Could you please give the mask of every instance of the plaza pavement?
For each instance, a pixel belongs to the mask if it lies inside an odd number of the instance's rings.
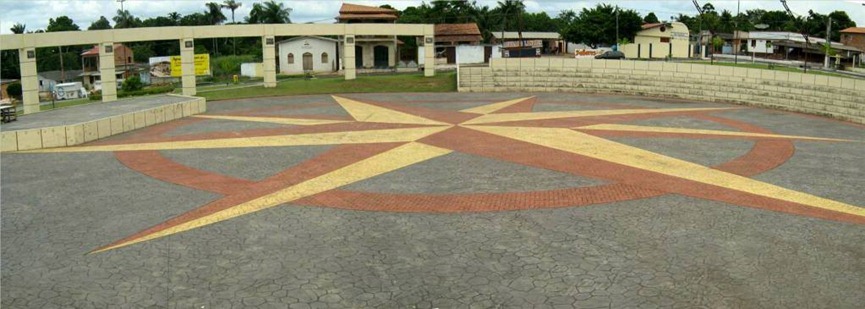
[[[813,116],[730,105],[621,96],[510,93],[321,95],[208,102],[208,112],[78,146],[2,155],[2,231],[2,307],[7,308],[461,308],[530,307],[553,308],[859,308],[865,301],[865,189],[865,127]]]

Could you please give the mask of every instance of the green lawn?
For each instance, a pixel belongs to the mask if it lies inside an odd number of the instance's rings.
[[[456,72],[439,72],[433,77],[424,77],[422,73],[385,75],[358,76],[356,80],[345,81],[342,76],[311,79],[291,78],[280,81],[275,88],[252,87],[244,88],[238,88],[222,91],[218,90],[204,92],[197,95],[209,101],[225,100],[239,98],[262,97],[311,94],[348,93],[412,92],[456,92]]]
[[[727,66],[736,67],[751,68],[762,69],[769,69],[768,64],[762,63],[738,63],[723,62],[715,61],[713,65]],[[807,74],[823,75],[828,76],[848,78],[856,78],[851,76],[840,74],[815,70],[809,70]],[[786,72],[790,72],[805,73],[802,69],[780,65],[775,65],[771,70]],[[689,63],[704,64],[708,65],[712,64],[708,61],[688,61],[685,63]]]

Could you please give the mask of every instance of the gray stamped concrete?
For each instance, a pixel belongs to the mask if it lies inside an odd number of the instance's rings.
[[[17,121],[2,124],[2,130],[15,130],[52,127],[86,122],[115,116],[128,113],[180,102],[189,101],[191,98],[171,95],[154,95],[152,96],[127,98],[112,102],[105,103],[99,102],[46,111],[28,115],[20,115]]]
[[[861,308],[865,301],[865,226],[781,213],[676,195],[578,207],[475,213],[405,213],[350,210],[291,203],[189,231],[101,253],[87,252],[218,199],[220,195],[157,180],[124,166],[110,153],[46,154],[3,153],[0,159],[0,221],[1,307],[6,308],[657,308]],[[758,125],[777,133],[854,139],[859,143],[795,142],[796,152],[786,164],[753,178],[854,205],[865,206],[865,159],[865,128],[840,122],[788,113],[749,108],[714,114]],[[532,168],[459,152],[348,186],[351,191],[433,194],[511,192],[600,185],[607,181]],[[257,181],[331,149],[327,146],[162,151],[162,155],[185,166]],[[747,152],[752,142],[732,140],[689,140],[627,137],[611,140],[706,165],[723,163]],[[531,95],[520,93],[485,94],[346,94],[353,99],[453,110]],[[275,115],[291,114],[292,105],[326,102],[311,114],[337,115],[343,111],[326,95],[209,102],[208,113],[219,114],[260,110]],[[667,103],[654,99],[564,94],[537,94],[539,102],[562,111],[569,101],[639,106],[647,108],[678,108],[692,103]],[[209,120],[175,128],[165,136],[272,128],[279,126]],[[734,130],[717,124],[674,115],[628,124]],[[105,140],[122,141],[138,134],[132,131]],[[726,105],[697,102],[693,106],[722,107]],[[586,109],[576,103],[571,110]]]

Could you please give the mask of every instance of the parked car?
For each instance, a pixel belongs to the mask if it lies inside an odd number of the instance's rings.
[[[619,51],[607,51],[603,53],[596,56],[595,55],[595,59],[625,59],[625,54]]]

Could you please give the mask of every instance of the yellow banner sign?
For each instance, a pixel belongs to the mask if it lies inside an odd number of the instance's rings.
[[[201,76],[210,75],[210,63],[209,54],[195,54],[194,58],[195,76]],[[171,68],[171,77],[178,77],[182,76],[181,56],[171,56],[170,60]]]

